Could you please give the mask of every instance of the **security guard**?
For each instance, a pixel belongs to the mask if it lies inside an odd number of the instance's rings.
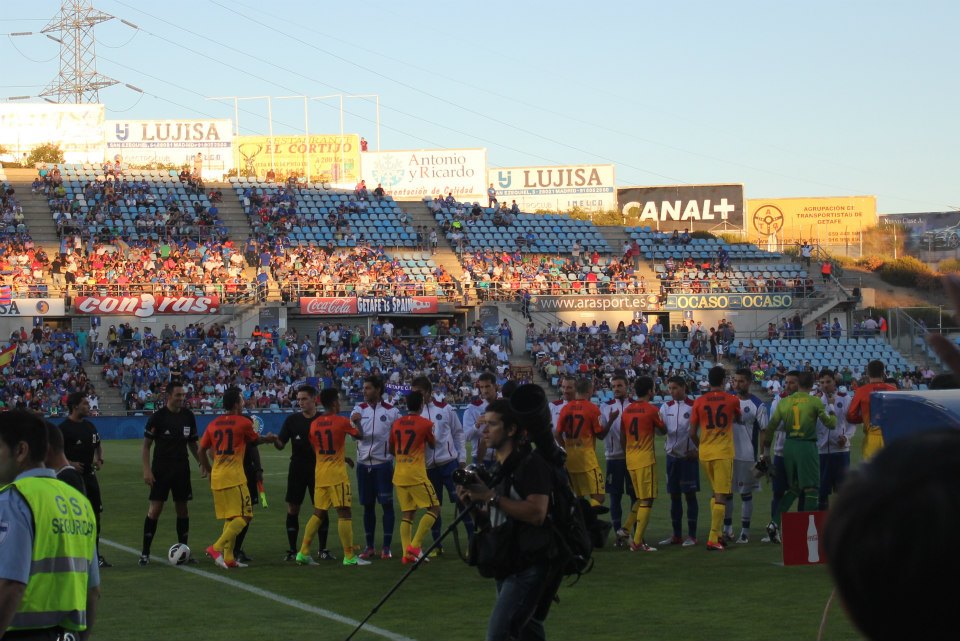
[[[96,552],[96,519],[92,506],[82,493],[56,479],[53,470],[43,467],[48,441],[45,425],[37,415],[24,411],[16,410],[0,413],[0,560],[0,639],[52,640],[57,639],[86,639],[93,624],[96,602],[99,597],[99,574]]]

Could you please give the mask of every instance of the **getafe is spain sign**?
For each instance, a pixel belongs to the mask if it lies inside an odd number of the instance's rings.
[[[384,296],[380,297],[365,296],[361,297],[300,297],[300,314],[311,315],[369,315],[418,314],[429,314],[436,313],[438,309],[438,296],[420,296],[402,297]]]

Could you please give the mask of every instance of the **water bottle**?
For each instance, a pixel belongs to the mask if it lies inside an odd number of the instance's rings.
[[[820,563],[819,546],[819,539],[813,513],[808,516],[807,538],[808,556],[807,560],[810,564]]]

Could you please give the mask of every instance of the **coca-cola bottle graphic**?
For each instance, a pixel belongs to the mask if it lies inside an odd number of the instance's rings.
[[[808,523],[806,539],[807,541],[807,551],[808,557],[807,559],[809,563],[820,563],[819,546],[819,537],[813,513],[808,516]]]

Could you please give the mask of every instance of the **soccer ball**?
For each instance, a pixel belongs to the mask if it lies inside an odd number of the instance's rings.
[[[258,415],[253,415],[251,418],[253,425],[254,432],[259,435],[261,434],[265,426],[263,420]]]
[[[188,546],[180,543],[176,543],[169,548],[168,555],[168,562],[172,565],[176,566],[183,565],[190,559],[191,552]]]

